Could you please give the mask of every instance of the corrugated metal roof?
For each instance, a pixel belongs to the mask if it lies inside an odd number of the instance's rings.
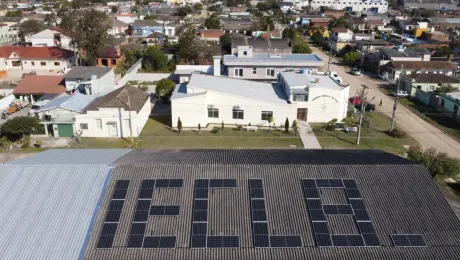
[[[0,165],[0,224],[1,228],[0,235],[0,259],[11,260],[25,259],[46,260],[78,259],[84,246],[94,215],[107,180],[109,169],[107,165]]]
[[[379,151],[363,151],[349,150],[345,151],[325,150],[317,151],[243,150],[135,150],[117,161],[85,253],[85,259],[249,259],[444,259],[460,259],[460,223],[424,167],[394,155]],[[300,182],[301,178],[350,178],[356,181],[380,242],[381,247],[335,248],[316,248]],[[151,205],[181,205],[179,217],[149,216],[146,235],[172,235],[177,237],[176,249],[131,249],[126,247],[139,191],[143,179],[177,178],[185,181],[182,189],[154,189]],[[194,180],[198,178],[228,178],[237,180],[237,189],[213,189],[209,192],[208,235],[239,235],[241,248],[191,249],[190,242]],[[253,248],[248,182],[249,178],[262,178],[264,185],[269,235],[300,235],[304,245],[300,248]],[[122,179],[131,180],[112,249],[97,249],[96,246],[115,182]],[[397,248],[393,246],[389,235],[396,233],[422,234],[428,246],[419,248]],[[358,232],[352,216],[342,216],[329,219],[333,234]],[[321,197],[331,203],[340,203],[341,194],[337,192],[328,192]]]
[[[41,107],[37,112],[43,112],[51,109],[60,108],[77,112],[83,112],[84,108],[90,104],[96,97],[94,96],[77,93],[77,94],[66,96],[60,97],[53,100]]]
[[[76,164],[87,164],[85,165],[93,164],[108,165],[112,163],[119,158],[131,151],[131,149],[53,149],[37,153],[37,154],[20,159],[7,162],[7,164],[24,165],[38,165],[61,164],[65,165]]]

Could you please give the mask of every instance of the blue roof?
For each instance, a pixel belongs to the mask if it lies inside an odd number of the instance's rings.
[[[77,112],[83,112],[84,108],[86,108],[95,98],[95,96],[81,94],[77,92],[77,94],[61,97],[55,99],[43,106],[38,110],[37,109],[37,113],[49,110],[51,109],[60,108]]]

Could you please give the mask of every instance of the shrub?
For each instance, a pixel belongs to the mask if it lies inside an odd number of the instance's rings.
[[[143,91],[148,91],[148,86],[144,85],[140,86],[137,87]]]
[[[170,96],[174,90],[175,86],[175,84],[174,82],[170,80],[165,78],[166,79],[161,79],[158,83],[155,91],[157,95],[158,96],[164,100],[170,99],[169,98]]]
[[[218,133],[219,133],[220,129],[216,127],[214,127],[211,131],[211,133],[215,134]]]
[[[40,128],[39,120],[34,117],[23,116],[21,117],[16,117],[9,120],[4,123],[1,127],[1,132],[11,140],[15,141],[22,138],[23,136],[32,134],[34,130]]]
[[[286,118],[285,125],[284,126],[286,134],[287,133],[289,132],[289,120],[290,119]]]
[[[431,174],[434,177],[438,175],[453,176],[457,176],[460,172],[460,159],[451,157],[445,153],[441,152],[438,153],[435,149],[431,148],[432,149],[423,150],[418,147],[412,146],[407,153],[409,159],[419,163],[423,164]]]
[[[179,116],[177,124],[177,128],[179,132],[180,133],[181,133],[182,127],[182,123],[180,118]]]
[[[395,128],[395,129],[392,130],[394,131],[390,131],[386,132],[389,133],[387,134],[395,138],[404,138],[406,135],[406,133],[400,129]]]

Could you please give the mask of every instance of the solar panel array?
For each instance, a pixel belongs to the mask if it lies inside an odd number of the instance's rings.
[[[209,194],[209,189],[214,188],[236,188],[237,184],[236,179],[195,179],[193,207],[192,219],[191,248],[236,248],[240,246],[239,236],[208,236],[207,230],[208,220]]]
[[[376,246],[380,246],[376,233],[366,209],[357,185],[355,181],[351,179],[302,179],[301,182],[305,198],[317,247],[353,247]],[[360,234],[331,234],[327,220],[327,215],[353,215],[359,230]],[[338,188],[344,190],[349,204],[334,205],[328,204],[323,205],[320,196],[322,189],[327,189],[329,188]]]
[[[118,180],[115,185],[114,191],[112,195],[107,213],[105,219],[101,233],[98,241],[97,248],[111,248],[113,244],[114,239],[123,207],[130,181],[128,180]]]
[[[424,240],[422,235],[418,234],[393,234],[389,236],[391,236],[393,243],[395,247],[426,247],[426,244]]]
[[[141,187],[139,193],[135,211],[128,241],[127,248],[175,248],[176,240],[176,236],[145,236],[145,231],[149,215],[160,216],[175,216],[179,215],[180,206],[151,205],[154,188],[181,188],[183,185],[183,179],[159,179],[155,180],[151,179],[147,179],[142,181]]]
[[[268,230],[268,223],[266,210],[265,205],[264,190],[263,183],[261,179],[250,179],[249,182],[250,193],[251,214],[252,218],[253,240],[253,246],[257,248],[258,247],[281,247],[285,248],[290,247],[302,247],[302,241],[300,236],[280,236],[278,235],[270,236]]]

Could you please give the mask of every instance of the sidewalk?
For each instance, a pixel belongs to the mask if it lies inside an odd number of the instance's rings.
[[[306,122],[299,121],[298,125],[299,129],[299,135],[304,146],[304,149],[322,149],[310,125]]]

